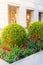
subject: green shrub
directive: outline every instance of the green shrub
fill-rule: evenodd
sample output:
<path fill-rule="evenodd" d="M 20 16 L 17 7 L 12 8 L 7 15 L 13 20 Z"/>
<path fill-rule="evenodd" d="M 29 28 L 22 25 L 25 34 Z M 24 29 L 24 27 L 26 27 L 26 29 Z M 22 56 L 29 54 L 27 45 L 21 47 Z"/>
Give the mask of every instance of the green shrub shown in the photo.
<path fill-rule="evenodd" d="M 0 45 L 1 43 L 1 35 L 0 37 Z"/>
<path fill-rule="evenodd" d="M 31 41 L 28 45 L 29 49 L 34 49 L 35 53 L 39 51 L 43 50 L 43 43 L 40 42 L 40 41 L 36 43 L 35 41 Z"/>
<path fill-rule="evenodd" d="M 40 39 L 41 40 L 42 39 L 43 41 L 43 23 L 41 22 L 35 22 L 29 25 L 31 26 L 28 27 L 28 31 L 30 39 L 34 39 L 32 40 L 37 41 Z"/>
<path fill-rule="evenodd" d="M 5 51 L 0 49 L 0 58 L 3 58 L 3 60 L 6 54 L 6 52 Z"/>
<path fill-rule="evenodd" d="M 21 45 L 21 46 L 25 44 L 26 38 L 25 40 L 26 32 L 25 30 L 21 25 L 12 23 L 13 24 L 10 24 L 3 29 L 1 37 L 2 37 L 1 40 L 2 38 L 2 42 L 5 47 L 8 47 L 8 44 L 12 44 L 15 45 L 15 44 L 19 46 Z"/>
<path fill-rule="evenodd" d="M 22 49 L 20 47 L 16 46 L 12 49 L 12 51 L 3 59 L 6 61 L 10 63 L 12 63 L 20 59 L 20 57 L 22 53 Z"/>
<path fill-rule="evenodd" d="M 22 55 L 25 57 L 26 57 L 36 52 L 34 52 L 34 49 L 29 49 L 29 48 L 25 50 Z"/>
<path fill-rule="evenodd" d="M 36 48 L 36 44 L 35 41 L 31 41 L 28 45 L 29 48 L 31 49 L 35 49 Z"/>
<path fill-rule="evenodd" d="M 38 42 L 36 45 L 38 50 L 40 51 L 43 50 L 43 43 Z"/>

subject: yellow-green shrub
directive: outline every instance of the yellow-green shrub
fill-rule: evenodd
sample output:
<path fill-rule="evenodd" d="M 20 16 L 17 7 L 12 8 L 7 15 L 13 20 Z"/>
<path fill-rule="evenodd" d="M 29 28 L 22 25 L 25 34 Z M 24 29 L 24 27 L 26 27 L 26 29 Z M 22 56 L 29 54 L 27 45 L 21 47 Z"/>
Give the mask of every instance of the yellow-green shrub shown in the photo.
<path fill-rule="evenodd" d="M 28 27 L 28 31 L 30 39 L 32 39 L 36 41 L 40 40 L 38 39 L 43 40 L 43 23 L 41 22 L 35 22 L 29 25 L 31 26 Z"/>
<path fill-rule="evenodd" d="M 2 41 L 2 44 L 6 47 L 7 46 L 8 48 L 9 44 L 16 45 L 21 46 L 19 45 L 23 46 L 24 45 L 26 40 L 25 41 L 26 31 L 25 30 L 21 25 L 12 23 L 13 24 L 10 24 L 3 29 L 1 37 Z"/>

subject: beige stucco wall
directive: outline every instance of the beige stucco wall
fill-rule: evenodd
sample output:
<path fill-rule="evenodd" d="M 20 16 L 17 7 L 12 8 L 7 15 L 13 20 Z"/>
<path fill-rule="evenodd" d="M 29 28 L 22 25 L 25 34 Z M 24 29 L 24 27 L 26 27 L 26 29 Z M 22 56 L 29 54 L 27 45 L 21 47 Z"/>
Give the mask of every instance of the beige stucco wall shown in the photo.
<path fill-rule="evenodd" d="M 17 18 L 17 23 L 21 24 L 23 27 L 26 27 L 26 9 L 30 9 L 35 11 L 31 14 L 33 15 L 31 21 L 34 21 L 32 22 L 37 21 L 38 21 L 38 12 L 43 12 L 43 1 L 41 0 L 0 0 L 0 27 L 2 28 L 8 24 L 8 3 L 10 5 L 19 6 L 19 10 Z M 42 18 L 43 18 L 43 17 L 42 16 Z M 42 20 L 43 22 L 43 19 Z"/>

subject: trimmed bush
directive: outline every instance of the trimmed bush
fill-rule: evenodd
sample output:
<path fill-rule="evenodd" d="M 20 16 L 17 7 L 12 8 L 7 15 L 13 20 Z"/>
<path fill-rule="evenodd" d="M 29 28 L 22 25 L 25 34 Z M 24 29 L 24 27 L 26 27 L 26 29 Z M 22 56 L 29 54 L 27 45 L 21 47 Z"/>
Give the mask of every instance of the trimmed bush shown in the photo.
<path fill-rule="evenodd" d="M 23 46 L 25 44 L 26 38 L 25 40 L 26 32 L 25 30 L 21 25 L 12 23 L 13 24 L 10 24 L 3 29 L 1 37 L 2 41 L 2 42 L 3 45 L 1 46 L 8 47 L 10 43 L 11 44 L 14 46 L 14 45 Z"/>
<path fill-rule="evenodd" d="M 31 26 L 28 27 L 28 31 L 30 39 L 31 39 L 37 42 L 39 40 L 43 40 L 43 23 L 41 22 L 35 22 L 29 25 Z"/>

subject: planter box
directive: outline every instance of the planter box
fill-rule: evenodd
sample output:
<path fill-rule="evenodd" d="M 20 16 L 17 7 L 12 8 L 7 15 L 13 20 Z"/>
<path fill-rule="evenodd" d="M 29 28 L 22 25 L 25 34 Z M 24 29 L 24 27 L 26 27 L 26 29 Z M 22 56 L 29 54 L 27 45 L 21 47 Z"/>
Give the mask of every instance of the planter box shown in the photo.
<path fill-rule="evenodd" d="M 1 59 L 0 60 L 0 65 L 43 65 L 43 51 L 41 51 L 37 53 L 32 55 L 20 60 L 15 62 L 11 64 L 8 63 Z"/>

